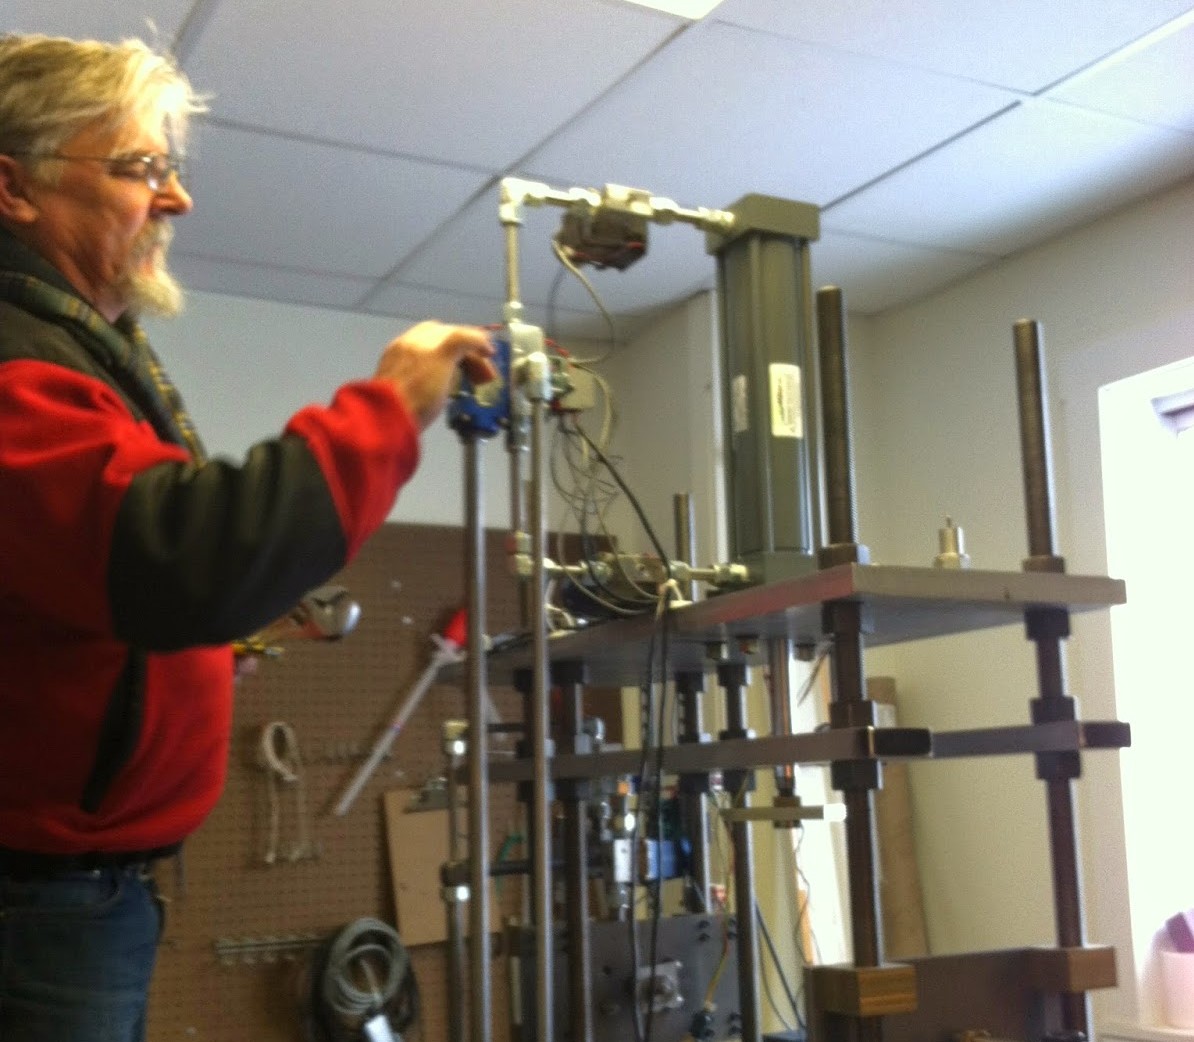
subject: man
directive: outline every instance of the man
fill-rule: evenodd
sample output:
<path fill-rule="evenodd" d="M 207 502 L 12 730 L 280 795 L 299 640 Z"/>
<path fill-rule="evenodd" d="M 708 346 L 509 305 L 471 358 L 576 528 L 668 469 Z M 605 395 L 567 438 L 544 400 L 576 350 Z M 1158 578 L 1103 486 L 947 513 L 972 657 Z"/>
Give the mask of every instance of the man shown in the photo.
<path fill-rule="evenodd" d="M 300 410 L 279 437 L 255 446 L 241 465 L 209 459 L 136 323 L 137 314 L 177 312 L 181 293 L 164 266 L 172 219 L 193 208 L 176 165 L 189 116 L 203 109 L 176 66 L 138 42 L 111 45 L 28 36 L 0 38 L 0 1038 L 5 1042 L 123 1042 L 144 1037 L 144 1010 L 160 925 L 147 866 L 176 849 L 210 812 L 223 786 L 229 739 L 234 663 L 229 644 L 288 612 L 303 594 L 339 570 L 383 521 L 418 460 L 418 436 L 440 413 L 459 363 L 479 382 L 494 377 L 488 340 L 480 330 L 431 322 L 418 324 L 383 349 L 374 377 L 340 387 L 329 406 Z"/>

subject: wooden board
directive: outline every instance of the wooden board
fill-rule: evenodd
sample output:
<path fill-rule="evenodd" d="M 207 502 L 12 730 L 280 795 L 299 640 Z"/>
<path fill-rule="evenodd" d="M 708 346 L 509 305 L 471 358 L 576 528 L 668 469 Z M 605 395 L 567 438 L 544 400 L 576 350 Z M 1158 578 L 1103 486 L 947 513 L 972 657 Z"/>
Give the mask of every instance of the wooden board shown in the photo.
<path fill-rule="evenodd" d="M 446 809 L 409 810 L 418 793 L 411 790 L 391 790 L 383 795 L 390 871 L 399 930 L 405 945 L 410 947 L 446 941 L 448 936 L 446 909 L 441 893 L 440 871 L 449 854 L 448 813 Z M 490 906 L 494 911 L 500 908 L 496 887 L 490 887 Z M 500 932 L 502 923 L 499 916 L 491 916 L 493 933 Z M 466 808 L 461 807 L 459 824 L 462 831 L 466 826 Z"/>
<path fill-rule="evenodd" d="M 928 954 L 928 942 L 919 869 L 917 864 L 913 825 L 911 794 L 907 764 L 889 761 L 883 765 L 883 787 L 875 793 L 875 813 L 880 875 L 879 886 L 885 954 L 891 960 L 904 959 Z M 879 726 L 890 727 L 898 724 L 896 683 L 892 677 L 868 677 L 866 694 L 877 704 Z"/>

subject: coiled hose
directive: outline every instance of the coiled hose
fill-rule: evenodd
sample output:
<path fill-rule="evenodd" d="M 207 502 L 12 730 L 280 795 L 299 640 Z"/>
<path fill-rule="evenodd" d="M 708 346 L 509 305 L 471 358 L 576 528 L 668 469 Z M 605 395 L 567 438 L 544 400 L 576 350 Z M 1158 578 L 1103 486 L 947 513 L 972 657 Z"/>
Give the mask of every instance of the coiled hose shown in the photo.
<path fill-rule="evenodd" d="M 409 956 L 396 931 L 386 923 L 373 918 L 361 918 L 350 923 L 334 934 L 318 949 L 312 965 L 311 984 L 311 1009 L 315 1038 L 329 1042 L 354 1042 L 361 1038 L 363 1024 L 383 1013 L 394 1030 L 402 1031 L 418 1017 L 418 991 Z"/>

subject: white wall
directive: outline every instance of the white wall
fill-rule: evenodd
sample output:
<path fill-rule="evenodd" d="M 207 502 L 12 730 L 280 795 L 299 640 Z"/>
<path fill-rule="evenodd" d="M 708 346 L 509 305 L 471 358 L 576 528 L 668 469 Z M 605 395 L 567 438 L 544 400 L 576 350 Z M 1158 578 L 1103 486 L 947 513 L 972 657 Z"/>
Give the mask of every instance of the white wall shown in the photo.
<path fill-rule="evenodd" d="M 147 332 L 184 397 L 210 452 L 239 459 L 254 442 L 279 433 L 290 415 L 309 402 L 326 403 L 340 383 L 372 375 L 380 351 L 393 337 L 415 322 L 192 292 L 185 313 L 176 320 L 147 322 Z M 413 523 L 463 524 L 462 449 L 456 436 L 441 422 L 424 437 L 420 470 L 400 495 L 390 520 Z M 505 528 L 509 520 L 508 461 L 501 438 L 484 445 L 484 520 L 489 527 Z"/>
<path fill-rule="evenodd" d="M 946 512 L 965 528 L 975 567 L 1017 568 L 1026 551 L 1011 330 L 1017 317 L 1036 317 L 1044 326 L 1055 465 L 1060 548 L 1072 573 L 1106 572 L 1097 400 L 1100 385 L 1194 354 L 1194 184 L 1187 184 L 985 271 L 948 291 L 867 322 L 865 341 L 854 343 L 862 532 L 878 559 L 891 563 L 928 563 L 936 549 L 935 532 Z M 919 765 L 913 794 L 931 940 L 937 951 L 1053 941 L 1050 906 L 1026 895 L 1047 892 L 1043 798 L 1028 757 L 1003 762 Z M 928 642 L 872 653 L 873 669 L 894 674 L 900 681 L 902 722 L 940 727 L 1024 722 L 1036 682 L 1023 634 L 1008 628 L 986 636 Z M 1097 998 L 1095 1011 L 1132 1020 L 1135 1014 L 1118 753 L 1084 755 L 1085 777 L 1078 787 L 1091 940 L 1119 948 L 1121 989 Z M 1069 648 L 1070 686 L 1086 719 L 1130 718 L 1130 705 L 1116 705 L 1108 611 L 1076 616 Z"/>
<path fill-rule="evenodd" d="M 722 560 L 726 552 L 722 480 L 722 440 L 719 407 L 714 304 L 711 294 L 702 294 L 670 312 L 638 339 L 618 349 L 602 367 L 615 390 L 617 418 L 614 446 L 625 479 L 636 494 L 665 552 L 675 555 L 673 498 L 678 492 L 692 495 L 699 564 Z M 611 517 L 625 547 L 639 552 L 652 549 L 627 503 L 619 501 Z"/>

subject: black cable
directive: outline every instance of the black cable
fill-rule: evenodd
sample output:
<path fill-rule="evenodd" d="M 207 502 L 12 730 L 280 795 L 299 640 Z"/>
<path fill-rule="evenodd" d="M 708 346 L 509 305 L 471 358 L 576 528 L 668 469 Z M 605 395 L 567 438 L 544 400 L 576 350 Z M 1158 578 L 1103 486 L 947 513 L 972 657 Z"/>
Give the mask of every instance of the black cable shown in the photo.
<path fill-rule="evenodd" d="M 650 636 L 643 691 L 646 705 L 639 769 L 639 805 L 635 815 L 631 838 L 631 894 L 630 931 L 633 986 L 635 990 L 632 1018 L 637 1042 L 650 1042 L 654 1008 L 652 1002 L 648 1004 L 645 1024 L 641 1024 L 637 991 L 639 970 L 636 922 L 633 909 L 638 842 L 639 818 L 643 813 L 649 787 L 647 783 L 647 761 L 650 750 L 650 729 L 656 630 Z M 667 640 L 671 591 L 666 587 L 661 593 L 660 609 L 662 622 L 661 693 L 656 755 L 654 805 L 656 824 L 656 876 L 653 894 L 650 958 L 650 972 L 654 973 L 662 906 L 662 842 L 663 838 L 662 799 L 663 726 L 665 714 L 668 659 Z M 628 499 L 662 565 L 669 585 L 673 579 L 670 561 L 638 500 L 608 457 L 577 423 L 572 428 L 586 444 Z M 586 534 L 582 523 L 582 546 Z M 590 565 L 590 575 L 596 580 Z"/>
<path fill-rule="evenodd" d="M 588 577 L 601 594 L 601 598 L 592 598 L 598 603 L 603 600 L 617 612 L 632 614 L 641 614 L 657 603 L 655 598 L 643 598 L 628 597 L 614 591 L 597 573 L 593 565 L 596 549 L 587 524 L 588 510 L 583 507 L 576 513 L 582 550 L 582 562 L 586 568 Z M 586 441 L 599 456 L 599 461 L 620 481 L 607 458 L 600 456 L 600 452 L 574 419 L 571 432 L 561 424 L 560 431 Z M 584 594 L 589 593 L 573 576 L 568 579 Z M 594 500 L 594 514 L 600 516 Z M 597 485 L 595 480 L 590 484 Z"/>
<path fill-rule="evenodd" d="M 772 938 L 768 930 L 757 901 L 753 903 L 756 921 L 762 934 L 789 1003 L 795 1015 L 798 1027 L 803 1031 L 806 1026 L 796 998 L 788 981 Z M 772 1006 L 777 1016 L 782 1022 L 784 1018 L 775 1007 L 773 999 Z M 766 986 L 766 974 L 762 975 Z"/>
<path fill-rule="evenodd" d="M 761 975 L 763 989 L 768 1005 L 777 1019 L 780 1023 L 785 1031 L 792 1031 L 791 1025 L 780 1010 L 777 1002 L 773 993 L 768 973 L 764 972 Z"/>
<path fill-rule="evenodd" d="M 640 503 L 611 462 L 596 444 L 584 431 L 581 427 L 576 426 L 576 431 L 597 457 L 627 497 L 664 568 L 668 581 L 672 581 L 671 563 L 647 518 Z"/>
<path fill-rule="evenodd" d="M 668 645 L 670 628 L 671 588 L 664 588 L 659 604 L 660 626 L 651 630 L 645 671 L 643 721 L 639 774 L 640 803 L 635 818 L 635 829 L 633 838 L 632 879 L 637 855 L 637 835 L 639 815 L 645 815 L 648 792 L 653 802 L 648 804 L 655 821 L 655 873 L 651 891 L 651 925 L 648 972 L 654 974 L 658 959 L 658 943 L 662 909 L 662 887 L 664 874 L 663 779 L 664 729 L 667 713 L 667 686 L 670 664 Z M 655 731 L 655 762 L 651 783 L 647 779 L 647 762 L 650 751 L 656 633 L 660 636 L 660 660 L 658 713 Z M 646 1017 L 640 1033 L 637 991 L 635 1001 L 635 1031 L 638 1042 L 651 1042 L 654 1014 L 654 1004 L 649 991 Z M 633 928 L 632 964 L 633 978 L 637 989 L 639 973 L 637 962 L 637 931 Z"/>

